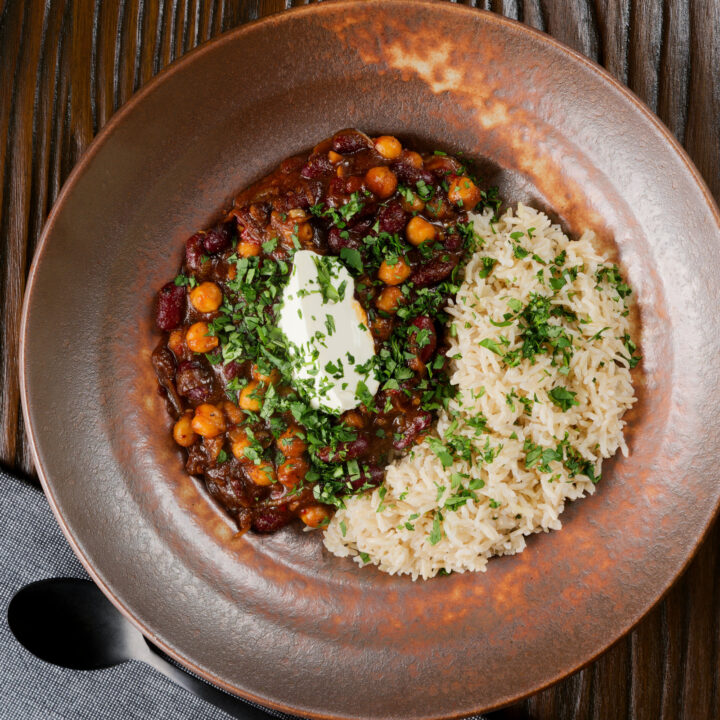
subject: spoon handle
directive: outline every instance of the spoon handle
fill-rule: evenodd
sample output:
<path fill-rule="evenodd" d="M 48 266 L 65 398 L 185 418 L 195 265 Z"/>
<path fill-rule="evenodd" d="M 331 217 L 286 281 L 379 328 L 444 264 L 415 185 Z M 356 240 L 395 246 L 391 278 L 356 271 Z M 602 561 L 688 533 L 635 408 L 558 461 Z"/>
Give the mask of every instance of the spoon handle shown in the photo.
<path fill-rule="evenodd" d="M 159 649 L 146 640 L 148 646 L 151 651 L 142 659 L 164 675 L 173 682 L 198 696 L 232 716 L 241 720 L 268 720 L 273 717 L 265 711 L 250 704 L 217 688 L 179 668 L 167 660 Z"/>

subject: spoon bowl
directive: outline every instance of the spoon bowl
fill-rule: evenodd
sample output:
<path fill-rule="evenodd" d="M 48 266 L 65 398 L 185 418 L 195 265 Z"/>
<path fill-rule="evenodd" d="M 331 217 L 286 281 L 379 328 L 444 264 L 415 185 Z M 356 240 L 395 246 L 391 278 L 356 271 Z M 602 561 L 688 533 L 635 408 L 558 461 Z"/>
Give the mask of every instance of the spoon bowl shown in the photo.
<path fill-rule="evenodd" d="M 138 660 L 149 664 L 172 681 L 234 717 L 244 720 L 267 720 L 270 716 L 263 710 L 226 693 L 189 674 L 170 662 L 128 621 L 115 608 L 97 587 L 90 581 L 73 578 L 53 578 L 34 582 L 21 588 L 12 598 L 7 611 L 8 624 L 16 639 L 32 654 L 49 663 L 76 670 L 98 670 L 120 664 L 129 660 Z"/>
<path fill-rule="evenodd" d="M 8 607 L 8 623 L 17 640 L 30 652 L 46 662 L 77 670 L 96 670 L 119 664 L 133 658 L 145 660 L 150 651 L 141 635 L 114 607 L 94 584 L 84 580 L 69 578 L 39 580 L 24 587 L 15 594 Z"/>

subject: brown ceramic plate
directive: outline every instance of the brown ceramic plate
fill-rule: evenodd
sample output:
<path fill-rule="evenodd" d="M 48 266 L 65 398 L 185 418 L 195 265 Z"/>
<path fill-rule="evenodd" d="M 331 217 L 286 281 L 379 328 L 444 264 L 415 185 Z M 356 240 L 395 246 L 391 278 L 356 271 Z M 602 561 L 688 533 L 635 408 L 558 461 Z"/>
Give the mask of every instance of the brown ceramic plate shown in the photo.
<path fill-rule="evenodd" d="M 153 81 L 116 115 L 79 163 L 52 212 L 32 269 L 23 318 L 23 402 L 39 473 L 62 528 L 82 561 L 107 595 L 153 640 L 185 665 L 229 690 L 268 705 L 319 718 L 433 718 L 458 716 L 509 702 L 547 685 L 592 659 L 636 623 L 682 571 L 709 525 L 719 502 L 720 323 L 715 307 L 720 294 L 719 217 L 706 188 L 678 144 L 645 107 L 594 64 L 543 35 L 497 16 L 443 3 L 370 1 L 307 7 L 240 28 L 190 54 Z M 232 539 L 233 528 L 196 482 L 185 476 L 148 360 L 156 339 L 151 320 L 151 297 L 177 268 L 183 239 L 212 220 L 233 194 L 289 156 L 346 125 L 391 134 L 485 159 L 489 177 L 510 201 L 525 200 L 552 211 L 572 233 L 591 226 L 616 249 L 640 301 L 642 366 L 639 399 L 628 432 L 630 457 L 609 462 L 598 494 L 566 509 L 563 531 L 534 537 L 522 555 L 493 560 L 485 574 L 456 575 L 415 583 L 327 555 L 318 536 L 291 527 L 273 536 Z"/>

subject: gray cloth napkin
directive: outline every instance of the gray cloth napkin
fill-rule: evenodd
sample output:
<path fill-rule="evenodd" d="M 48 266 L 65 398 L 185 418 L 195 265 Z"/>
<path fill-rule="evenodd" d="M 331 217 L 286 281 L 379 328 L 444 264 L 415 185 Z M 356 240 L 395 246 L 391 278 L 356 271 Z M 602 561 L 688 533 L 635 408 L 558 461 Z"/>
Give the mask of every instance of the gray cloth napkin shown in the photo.
<path fill-rule="evenodd" d="M 145 664 L 131 661 L 115 667 L 96 671 L 67 670 L 38 660 L 15 640 L 7 624 L 7 607 L 14 593 L 28 583 L 52 577 L 89 578 L 63 536 L 41 491 L 30 484 L 14 477 L 0 469 L 0 720 L 182 720 L 186 719 L 227 720 L 228 715 L 171 682 Z M 270 709 L 268 717 L 289 718 Z M 478 716 L 469 720 L 484 720 Z"/>
<path fill-rule="evenodd" d="M 227 720 L 228 715 L 176 685 L 143 663 L 133 662 L 98 671 L 67 670 L 38 660 L 16 641 L 7 625 L 7 607 L 15 592 L 29 582 L 54 577 L 89 578 L 63 536 L 41 490 L 0 470 L 0 720 L 181 720 L 188 719 Z M 268 717 L 287 717 L 273 712 Z"/>

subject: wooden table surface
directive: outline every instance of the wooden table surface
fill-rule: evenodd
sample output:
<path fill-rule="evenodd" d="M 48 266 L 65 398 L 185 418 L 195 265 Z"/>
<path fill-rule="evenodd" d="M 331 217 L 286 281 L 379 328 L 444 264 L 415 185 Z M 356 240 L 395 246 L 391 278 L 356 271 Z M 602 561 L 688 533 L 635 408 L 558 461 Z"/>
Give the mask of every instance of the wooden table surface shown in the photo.
<path fill-rule="evenodd" d="M 244 22 L 303 3 L 289 0 L 0 0 L 0 347 L 0 463 L 34 478 L 32 464 L 20 409 L 18 378 L 18 336 L 21 302 L 26 277 L 43 223 L 72 167 L 92 139 L 120 105 L 163 67 L 203 41 Z M 720 196 L 720 0 L 480 0 L 467 3 L 515 18 L 551 34 L 601 64 L 646 102 L 682 142 L 718 200 Z M 551 720 L 681 719 L 720 719 L 720 560 L 718 553 L 720 530 L 717 522 L 691 565 L 661 603 L 631 633 L 585 669 L 509 710 L 506 717 Z M 67 282 L 83 282 L 80 274 Z"/>

